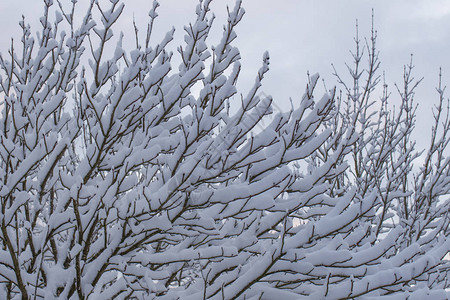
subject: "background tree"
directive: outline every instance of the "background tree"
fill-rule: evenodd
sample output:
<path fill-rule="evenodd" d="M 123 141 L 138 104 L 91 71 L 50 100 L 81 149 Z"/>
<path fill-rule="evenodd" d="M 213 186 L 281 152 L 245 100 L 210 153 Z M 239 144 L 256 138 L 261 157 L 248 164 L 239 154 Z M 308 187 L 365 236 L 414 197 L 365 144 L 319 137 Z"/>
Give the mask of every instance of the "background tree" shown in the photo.
<path fill-rule="evenodd" d="M 436 107 L 430 147 L 418 173 L 413 173 L 414 161 L 421 154 L 415 152 L 411 137 L 414 126 L 414 90 L 417 85 L 412 76 L 412 64 L 405 69 L 404 87 L 398 89 L 402 104 L 395 112 L 389 107 L 387 87 L 379 103 L 371 95 L 379 81 L 375 31 L 364 48 L 357 37 L 350 85 L 337 74 L 343 93 L 332 89 L 320 99 L 313 97 L 319 76 L 310 76 L 303 98 L 289 112 L 273 112 L 272 98 L 258 96 L 264 74 L 268 71 L 269 55 L 265 54 L 254 84 L 246 95 L 237 95 L 236 84 L 240 72 L 239 51 L 231 44 L 236 36 L 234 29 L 244 15 L 240 0 L 230 12 L 220 43 L 209 47 L 207 38 L 214 20 L 209 11 L 210 0 L 201 1 L 196 10 L 196 20 L 185 28 L 185 44 L 177 49 L 182 61 L 177 71 L 170 65 L 173 54 L 166 49 L 173 37 L 173 29 L 156 45 L 150 43 L 158 2 L 154 2 L 144 40 L 136 27 L 136 46 L 131 52 L 122 47 L 123 34 L 118 37 L 114 51 L 109 51 L 114 37 L 112 29 L 125 6 L 117 0 L 110 0 L 108 5 L 92 0 L 80 22 L 74 13 L 78 1 L 71 1 L 72 7 L 46 0 L 41 32 L 34 37 L 25 21 L 20 22 L 23 33 L 19 46 L 13 42 L 7 56 L 0 56 L 1 78 L 0 167 L 0 281 L 2 298 L 120 299 L 129 298 L 203 299 L 263 298 L 351 298 L 386 295 L 445 298 L 449 263 L 444 258 L 450 247 L 448 223 L 449 159 L 445 156 L 450 122 L 442 85 L 438 89 L 440 104 Z M 368 69 L 362 69 L 363 47 L 368 54 Z M 267 115 L 273 115 L 270 124 L 262 125 Z M 192 87 L 199 87 L 200 93 L 192 93 Z"/>

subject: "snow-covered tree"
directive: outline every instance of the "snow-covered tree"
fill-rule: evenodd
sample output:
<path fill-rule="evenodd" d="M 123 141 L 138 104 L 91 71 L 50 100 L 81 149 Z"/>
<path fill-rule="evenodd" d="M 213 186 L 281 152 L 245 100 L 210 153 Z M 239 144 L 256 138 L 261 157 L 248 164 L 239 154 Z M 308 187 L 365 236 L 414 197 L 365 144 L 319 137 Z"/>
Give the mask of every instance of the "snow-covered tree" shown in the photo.
<path fill-rule="evenodd" d="M 20 22 L 23 33 L 19 43 L 13 42 L 7 54 L 0 56 L 0 110 L 0 296 L 6 299 L 155 299 L 303 299 L 344 299 L 381 296 L 443 299 L 447 297 L 449 264 L 445 257 L 450 248 L 449 231 L 450 160 L 445 154 L 448 150 L 450 123 L 449 109 L 440 80 L 438 89 L 439 103 L 435 110 L 429 150 L 417 153 L 411 135 L 415 125 L 414 89 L 417 85 L 412 76 L 412 64 L 405 69 L 404 86 L 398 88 L 401 104 L 395 112 L 388 103 L 387 87 L 380 101 L 372 95 L 380 79 L 375 32 L 363 47 L 357 39 L 350 84 L 336 73 L 341 93 L 333 89 L 319 99 L 314 96 L 318 75 L 310 76 L 303 97 L 287 112 L 274 112 L 271 97 L 260 97 L 261 82 L 269 67 L 269 55 L 264 53 L 262 66 L 248 92 L 242 95 L 235 89 L 240 70 L 240 53 L 234 45 L 235 28 L 245 13 L 239 0 L 230 11 L 219 44 L 209 45 L 208 35 L 214 19 L 209 10 L 210 0 L 199 1 L 194 22 L 185 27 L 185 43 L 173 54 L 167 49 L 175 31 L 170 31 L 158 44 L 150 43 L 158 2 L 154 2 L 144 40 L 136 28 L 136 48 L 130 51 L 122 46 L 123 35 L 114 35 L 112 29 L 125 7 L 117 0 L 91 1 L 84 16 L 76 15 L 77 1 L 45 1 L 40 33 L 34 36 L 25 21 Z M 172 67 L 172 56 L 179 55 L 182 61 L 177 70 Z M 362 68 L 363 48 L 368 52 L 368 68 Z M 419 156 L 425 163 L 414 174 Z"/>

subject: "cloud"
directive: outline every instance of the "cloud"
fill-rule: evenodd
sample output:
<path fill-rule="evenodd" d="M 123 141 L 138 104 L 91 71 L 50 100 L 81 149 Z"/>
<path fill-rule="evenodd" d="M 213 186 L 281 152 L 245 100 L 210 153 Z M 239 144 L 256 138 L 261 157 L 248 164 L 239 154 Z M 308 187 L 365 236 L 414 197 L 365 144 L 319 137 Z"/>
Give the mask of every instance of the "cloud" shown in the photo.
<path fill-rule="evenodd" d="M 430 107 L 436 100 L 434 93 L 439 66 L 443 67 L 445 80 L 449 80 L 450 64 L 447 55 L 450 48 L 450 23 L 448 19 L 450 12 L 450 3 L 445 0 L 424 1 L 414 0 L 381 1 L 353 0 L 334 1 L 330 0 L 317 1 L 309 0 L 246 0 L 242 2 L 247 14 L 237 29 L 238 37 L 235 44 L 241 49 L 243 67 L 239 86 L 244 93 L 249 89 L 261 64 L 263 51 L 268 50 L 271 56 L 271 70 L 267 75 L 263 87 L 265 92 L 274 96 L 277 103 L 284 103 L 288 107 L 289 97 L 299 98 L 304 89 L 307 70 L 312 73 L 319 72 L 327 81 L 328 88 L 333 85 L 331 62 L 340 70 L 345 70 L 344 63 L 352 61 L 348 50 L 353 48 L 353 39 L 355 28 L 355 19 L 359 19 L 360 36 L 364 37 L 370 34 L 372 7 L 375 12 L 375 26 L 378 31 L 378 48 L 381 52 L 382 69 L 387 71 L 388 84 L 392 87 L 394 82 L 401 83 L 403 65 L 409 61 L 410 54 L 414 52 L 416 65 L 416 78 L 426 77 L 417 92 L 417 98 L 420 103 L 419 122 L 427 122 L 431 115 Z M 177 28 L 176 39 L 173 43 L 172 51 L 181 43 L 184 35 L 183 26 L 194 20 L 197 0 L 163 0 L 158 11 L 159 17 L 156 22 L 153 41 L 159 41 L 172 26 Z M 20 29 L 17 24 L 23 13 L 34 27 L 38 25 L 37 12 L 42 10 L 42 1 L 30 0 L 0 1 L 0 9 L 3 13 L 0 22 L 0 51 L 4 52 L 8 47 L 11 36 L 20 37 Z M 147 22 L 151 1 L 127 0 L 124 16 L 113 30 L 117 31 L 133 32 L 132 23 L 133 17 L 142 27 Z M 222 26 L 226 21 L 226 6 L 234 6 L 235 0 L 217 0 L 212 2 L 212 11 L 217 15 L 216 26 L 210 39 L 214 44 L 220 39 Z M 134 43 L 134 38 L 128 35 L 127 39 L 130 44 Z"/>

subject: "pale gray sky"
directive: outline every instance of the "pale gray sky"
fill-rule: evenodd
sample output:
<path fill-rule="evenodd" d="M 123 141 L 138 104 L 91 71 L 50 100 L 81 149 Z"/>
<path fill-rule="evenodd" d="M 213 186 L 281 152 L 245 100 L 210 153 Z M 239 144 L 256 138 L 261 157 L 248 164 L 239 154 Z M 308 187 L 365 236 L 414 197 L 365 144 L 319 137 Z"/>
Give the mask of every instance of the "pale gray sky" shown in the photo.
<path fill-rule="evenodd" d="M 304 89 L 307 71 L 314 73 L 319 72 L 326 81 L 329 88 L 333 86 L 331 62 L 342 72 L 346 71 L 344 62 L 350 62 L 349 50 L 353 48 L 353 39 L 355 28 L 355 19 L 359 19 L 360 36 L 370 36 L 371 9 L 375 10 L 375 26 L 378 32 L 378 47 L 382 64 L 381 69 L 386 71 L 386 78 L 395 97 L 393 82 L 401 83 L 403 67 L 410 60 L 410 54 L 414 53 L 415 71 L 416 78 L 425 77 L 417 92 L 416 100 L 420 106 L 418 117 L 418 126 L 421 130 L 418 138 L 428 140 L 427 127 L 422 125 L 431 119 L 431 104 L 437 100 L 437 94 L 433 91 L 437 83 L 439 66 L 443 68 L 444 83 L 450 83 L 450 60 L 448 56 L 450 51 L 450 1 L 442 0 L 395 0 L 391 1 L 347 0 L 338 1 L 334 0 L 317 1 L 311 0 L 242 0 L 246 15 L 237 29 L 238 36 L 236 43 L 241 52 L 243 66 L 239 86 L 244 94 L 254 80 L 255 75 L 261 64 L 263 52 L 268 49 L 271 59 L 270 70 L 264 82 L 263 89 L 267 94 L 271 94 L 280 106 L 287 105 L 289 98 L 299 99 Z M 0 19 L 0 51 L 5 51 L 12 35 L 19 39 L 18 22 L 23 14 L 32 25 L 36 26 L 43 1 L 33 0 L 2 0 L 0 4 L 2 15 Z M 175 46 L 183 36 L 182 26 L 193 20 L 196 0 L 161 0 L 155 37 L 161 36 L 173 26 L 177 29 Z M 131 34 L 133 14 L 138 24 L 145 24 L 148 10 L 153 1 L 125 0 L 126 9 L 120 22 L 115 28 L 116 33 L 121 30 Z M 233 6 L 235 1 L 231 0 L 214 0 L 212 8 L 217 17 L 216 30 L 212 32 L 211 40 L 216 41 L 220 38 L 222 25 L 225 21 L 226 5 Z M 420 145 L 426 146 L 421 140 Z M 81 0 L 81 4 L 88 0 Z"/>

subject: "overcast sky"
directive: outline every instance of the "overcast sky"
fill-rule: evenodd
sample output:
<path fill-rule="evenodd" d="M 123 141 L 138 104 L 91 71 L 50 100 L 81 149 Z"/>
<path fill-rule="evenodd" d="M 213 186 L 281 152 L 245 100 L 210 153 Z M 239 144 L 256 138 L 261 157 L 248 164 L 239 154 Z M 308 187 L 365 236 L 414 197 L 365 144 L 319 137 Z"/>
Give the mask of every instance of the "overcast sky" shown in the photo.
<path fill-rule="evenodd" d="M 420 1 L 416 0 L 388 1 L 349 0 L 343 1 L 329 0 L 325 1 L 303 0 L 243 0 L 243 6 L 247 12 L 237 30 L 238 38 L 235 43 L 240 48 L 242 59 L 242 70 L 239 86 L 244 94 L 253 81 L 256 73 L 261 64 L 263 51 L 268 50 L 271 58 L 271 69 L 264 82 L 263 89 L 266 94 L 271 94 L 280 106 L 287 106 L 290 96 L 294 100 L 299 99 L 304 89 L 307 71 L 314 73 L 318 72 L 325 79 L 329 88 L 333 86 L 331 62 L 342 72 L 346 71 L 344 62 L 350 62 L 349 50 L 353 47 L 353 38 L 355 30 L 355 19 L 359 20 L 360 36 L 369 36 L 372 8 L 375 13 L 375 26 L 378 32 L 378 47 L 382 64 L 381 69 L 386 71 L 386 77 L 391 90 L 395 92 L 393 82 L 401 83 L 402 79 L 403 65 L 409 62 L 410 54 L 414 54 L 415 72 L 416 78 L 425 77 L 417 92 L 416 99 L 420 106 L 418 121 L 420 129 L 419 139 L 428 139 L 429 135 L 422 124 L 427 122 L 431 116 L 431 105 L 437 98 L 434 88 L 437 83 L 439 67 L 443 67 L 444 83 L 450 83 L 450 1 L 440 0 Z M 23 14 L 31 24 L 36 26 L 42 4 L 40 0 L 2 0 L 0 4 L 2 15 L 0 19 L 0 51 L 4 51 L 10 42 L 11 35 L 18 37 L 18 22 Z M 193 20 L 195 7 L 198 1 L 192 0 L 160 0 L 159 17 L 156 26 L 156 36 L 161 36 L 173 26 L 177 29 L 176 37 L 179 42 L 183 35 L 182 26 Z M 152 1 L 125 0 L 126 8 L 123 18 L 114 31 L 132 32 L 131 23 L 133 14 L 138 24 L 145 24 Z M 227 0 L 214 0 L 212 8 L 217 17 L 216 28 L 211 37 L 212 42 L 220 38 L 221 28 L 225 20 L 227 5 L 233 6 L 235 1 Z M 421 145 L 426 146 L 422 140 Z"/>

